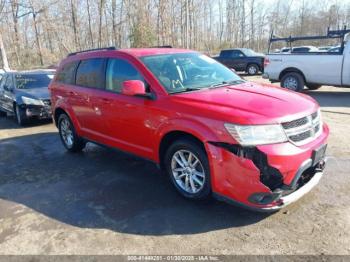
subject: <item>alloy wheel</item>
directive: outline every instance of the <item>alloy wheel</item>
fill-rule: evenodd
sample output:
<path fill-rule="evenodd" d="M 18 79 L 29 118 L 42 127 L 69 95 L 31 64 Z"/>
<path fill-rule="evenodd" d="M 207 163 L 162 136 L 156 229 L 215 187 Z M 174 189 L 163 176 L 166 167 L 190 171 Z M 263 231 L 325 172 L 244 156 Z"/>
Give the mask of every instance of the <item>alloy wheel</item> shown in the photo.
<path fill-rule="evenodd" d="M 255 66 L 250 66 L 248 69 L 248 73 L 251 75 L 255 75 L 257 72 L 257 70 Z"/>
<path fill-rule="evenodd" d="M 198 157 L 192 152 L 188 150 L 177 150 L 173 155 L 171 162 L 171 166 L 172 174 L 174 178 L 176 183 L 181 189 L 190 194 L 195 194 L 202 190 L 205 184 L 205 172 L 202 164 Z"/>
<path fill-rule="evenodd" d="M 62 121 L 60 123 L 60 132 L 63 140 L 67 147 L 70 148 L 73 146 L 74 142 L 74 137 L 72 128 L 71 124 L 68 119 L 62 119 Z"/>
<path fill-rule="evenodd" d="M 298 88 L 298 82 L 296 78 L 291 76 L 285 79 L 283 87 L 284 87 L 291 90 L 296 91 Z"/>

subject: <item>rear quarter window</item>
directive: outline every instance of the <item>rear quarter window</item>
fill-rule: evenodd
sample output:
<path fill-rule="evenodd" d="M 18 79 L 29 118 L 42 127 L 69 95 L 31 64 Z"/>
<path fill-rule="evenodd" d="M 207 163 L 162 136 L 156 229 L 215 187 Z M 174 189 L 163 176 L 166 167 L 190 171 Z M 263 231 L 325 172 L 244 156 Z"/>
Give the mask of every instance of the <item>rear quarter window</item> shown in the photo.
<path fill-rule="evenodd" d="M 73 63 L 69 63 L 65 64 L 57 74 L 56 81 L 61 82 L 67 84 L 75 84 L 75 73 L 78 62 L 71 62 Z"/>
<path fill-rule="evenodd" d="M 76 85 L 87 87 L 102 89 L 104 89 L 105 81 L 105 68 L 106 60 L 103 58 L 94 58 L 92 59 L 82 60 L 79 65 L 77 70 L 76 77 Z"/>

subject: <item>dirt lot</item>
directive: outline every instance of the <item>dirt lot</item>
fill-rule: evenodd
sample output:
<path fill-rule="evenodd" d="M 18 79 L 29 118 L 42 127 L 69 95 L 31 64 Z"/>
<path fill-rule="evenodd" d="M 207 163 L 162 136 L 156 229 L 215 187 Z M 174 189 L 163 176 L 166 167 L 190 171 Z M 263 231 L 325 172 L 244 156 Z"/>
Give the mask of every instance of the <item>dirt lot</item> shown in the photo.
<path fill-rule="evenodd" d="M 319 90 L 307 93 L 319 101 L 322 106 L 324 120 L 330 125 L 331 133 L 328 152 L 329 160 L 325 175 L 319 185 L 300 201 L 275 214 L 254 213 L 213 200 L 209 203 L 193 203 L 185 200 L 178 196 L 166 179 L 161 177 L 159 172 L 153 164 L 126 154 L 90 144 L 83 154 L 69 154 L 63 149 L 55 128 L 52 123 L 40 122 L 25 128 L 18 128 L 11 118 L 0 118 L 0 254 L 350 254 L 350 134 L 350 90 L 325 87 Z M 258 77 L 254 77 L 252 81 L 267 82 Z"/>

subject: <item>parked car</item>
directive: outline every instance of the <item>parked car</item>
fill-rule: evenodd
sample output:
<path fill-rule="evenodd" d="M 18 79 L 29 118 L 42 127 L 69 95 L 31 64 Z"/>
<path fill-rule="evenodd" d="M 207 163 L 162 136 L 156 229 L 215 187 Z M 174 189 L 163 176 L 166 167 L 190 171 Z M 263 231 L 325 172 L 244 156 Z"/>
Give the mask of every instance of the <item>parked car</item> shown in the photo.
<path fill-rule="evenodd" d="M 281 49 L 280 53 L 289 53 L 291 50 L 291 48 L 287 47 L 285 47 Z"/>
<path fill-rule="evenodd" d="M 256 83 L 251 83 L 243 80 L 232 71 L 208 56 L 190 50 L 161 48 L 141 49 L 123 49 L 115 50 L 110 48 L 71 54 L 61 62 L 56 75 L 50 86 L 53 113 L 62 143 L 69 152 L 82 151 L 88 141 L 118 148 L 155 162 L 169 177 L 176 190 L 183 196 L 190 199 L 203 199 L 213 195 L 220 199 L 235 203 L 257 210 L 274 210 L 279 209 L 296 200 L 313 188 L 322 177 L 327 139 L 329 133 L 328 126 L 322 122 L 318 104 L 311 97 L 272 86 L 268 88 Z"/>
<path fill-rule="evenodd" d="M 330 48 L 327 52 L 332 53 L 337 53 L 341 52 L 341 46 L 338 46 Z"/>
<path fill-rule="evenodd" d="M 292 53 L 302 53 L 315 52 L 319 52 L 319 49 L 317 47 L 311 46 L 300 46 L 296 47 L 293 47 L 292 49 Z"/>
<path fill-rule="evenodd" d="M 323 85 L 337 86 L 350 87 L 350 45 L 346 45 L 346 43 L 350 38 L 349 34 L 345 36 L 344 52 L 341 52 L 341 48 L 334 53 L 332 49 L 327 52 L 296 54 L 269 54 L 267 57 L 267 65 L 266 65 L 263 77 L 268 79 L 272 82 L 281 82 L 281 86 L 294 91 L 302 91 L 305 85 L 311 90 L 315 90 L 319 88 Z"/>
<path fill-rule="evenodd" d="M 330 49 L 334 47 L 330 46 L 321 46 L 317 48 L 319 49 L 318 50 L 322 52 L 326 52 L 330 50 Z"/>
<path fill-rule="evenodd" d="M 257 53 L 250 49 L 244 48 L 240 48 L 236 49 L 222 50 L 219 56 L 213 58 L 226 66 L 235 70 L 236 71 L 243 71 L 250 75 L 255 75 L 264 70 L 264 54 Z"/>
<path fill-rule="evenodd" d="M 50 70 L 34 70 L 32 71 L 13 71 L 5 73 L 0 85 L 0 115 L 5 115 L 8 113 L 14 114 L 19 125 L 23 125 L 29 122 L 33 118 L 51 118 L 51 108 L 50 97 L 48 89 L 48 85 L 54 76 L 54 71 Z"/>

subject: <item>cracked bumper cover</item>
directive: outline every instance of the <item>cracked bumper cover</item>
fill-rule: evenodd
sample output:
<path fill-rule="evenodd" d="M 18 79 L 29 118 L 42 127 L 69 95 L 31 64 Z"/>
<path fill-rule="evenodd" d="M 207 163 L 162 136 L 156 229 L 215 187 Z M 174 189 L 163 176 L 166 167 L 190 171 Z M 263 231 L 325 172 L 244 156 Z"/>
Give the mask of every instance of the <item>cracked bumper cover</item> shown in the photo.
<path fill-rule="evenodd" d="M 50 106 L 42 106 L 26 105 L 22 105 L 23 110 L 25 110 L 25 113 L 26 117 L 38 117 L 43 119 L 52 117 L 52 113 L 51 108 Z"/>
<path fill-rule="evenodd" d="M 228 149 L 221 145 L 209 143 L 206 145 L 209 153 L 212 178 L 212 187 L 214 195 L 219 199 L 256 210 L 263 211 L 271 211 L 280 209 L 291 203 L 296 201 L 311 190 L 319 181 L 322 176 L 325 163 L 324 159 L 320 159 L 317 163 L 312 163 L 313 151 L 325 144 L 330 131 L 325 124 L 323 132 L 318 138 L 306 145 L 298 147 L 288 142 L 280 144 L 259 146 L 255 149 L 266 157 L 266 163 L 259 165 L 256 160 L 249 159 L 249 156 Z M 262 180 L 263 168 L 268 168 L 268 173 L 281 174 L 281 184 L 270 184 Z M 304 175 L 307 175 L 306 181 L 299 183 Z"/>

